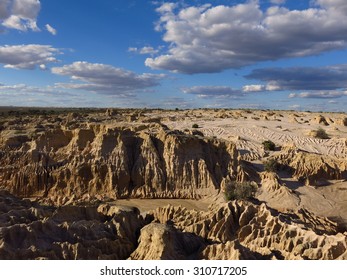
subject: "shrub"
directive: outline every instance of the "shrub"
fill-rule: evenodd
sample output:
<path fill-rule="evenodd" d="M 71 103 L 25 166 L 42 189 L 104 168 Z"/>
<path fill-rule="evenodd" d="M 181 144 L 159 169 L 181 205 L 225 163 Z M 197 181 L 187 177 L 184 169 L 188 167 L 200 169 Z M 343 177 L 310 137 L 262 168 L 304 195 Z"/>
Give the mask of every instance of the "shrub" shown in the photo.
<path fill-rule="evenodd" d="M 199 128 L 199 125 L 195 123 L 192 125 L 192 128 Z"/>
<path fill-rule="evenodd" d="M 279 165 L 277 161 L 276 160 L 272 158 L 273 159 L 270 159 L 265 162 L 264 163 L 264 170 L 268 172 L 275 172 L 279 169 Z"/>
<path fill-rule="evenodd" d="M 193 130 L 192 133 L 192 135 L 197 136 L 205 137 L 204 136 L 204 135 L 201 131 L 197 130 Z"/>
<path fill-rule="evenodd" d="M 274 151 L 276 146 L 275 147 L 275 143 L 270 140 L 265 140 L 267 141 L 262 142 L 263 146 L 266 151 Z"/>
<path fill-rule="evenodd" d="M 249 182 L 245 182 L 239 183 L 241 182 L 231 181 L 226 187 L 225 193 L 224 193 L 226 200 L 246 199 L 248 199 L 252 197 L 254 197 L 256 191 L 256 187 L 254 183 Z"/>
<path fill-rule="evenodd" d="M 320 128 L 316 131 L 315 135 L 316 133 L 315 137 L 321 139 L 329 139 L 329 137 L 325 130 L 321 128 Z"/>

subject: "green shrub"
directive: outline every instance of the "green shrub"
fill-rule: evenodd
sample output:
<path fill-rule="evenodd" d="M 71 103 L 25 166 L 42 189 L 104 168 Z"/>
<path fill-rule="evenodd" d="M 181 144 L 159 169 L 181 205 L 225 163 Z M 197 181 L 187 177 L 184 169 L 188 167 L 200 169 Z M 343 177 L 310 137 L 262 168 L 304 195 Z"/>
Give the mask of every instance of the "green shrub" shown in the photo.
<path fill-rule="evenodd" d="M 270 159 L 265 162 L 264 163 L 264 170 L 268 172 L 275 172 L 279 169 L 279 165 L 277 161 L 276 160 L 272 158 L 273 159 Z"/>
<path fill-rule="evenodd" d="M 246 199 L 248 199 L 254 196 L 257 188 L 256 187 L 253 183 L 249 182 L 245 182 L 239 183 L 241 182 L 231 181 L 226 187 L 225 193 L 224 193 L 226 200 Z"/>
<path fill-rule="evenodd" d="M 321 128 L 320 128 L 316 131 L 315 135 L 316 133 L 315 137 L 321 139 L 329 139 L 329 137 L 325 130 Z"/>
<path fill-rule="evenodd" d="M 275 143 L 270 140 L 265 140 L 267 141 L 262 142 L 262 144 L 265 150 L 268 151 L 274 151 L 276 146 L 275 147 Z"/>
<path fill-rule="evenodd" d="M 195 123 L 192 125 L 192 128 L 199 128 L 199 125 Z"/>

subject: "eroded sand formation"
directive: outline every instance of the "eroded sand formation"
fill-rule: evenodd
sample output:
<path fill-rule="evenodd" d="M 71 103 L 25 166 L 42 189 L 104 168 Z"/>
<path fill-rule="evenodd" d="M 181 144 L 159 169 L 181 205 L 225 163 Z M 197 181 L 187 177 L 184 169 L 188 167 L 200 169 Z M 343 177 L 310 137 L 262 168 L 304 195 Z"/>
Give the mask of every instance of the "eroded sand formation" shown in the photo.
<path fill-rule="evenodd" d="M 343 114 L 328 114 L 235 110 L 192 110 L 180 111 L 108 109 L 104 111 L 39 114 L 3 113 L 0 123 L 0 249 L 0 259 L 253 259 L 347 259 L 347 117 Z M 257 186 L 255 197 L 249 200 L 225 201 L 224 192 L 229 184 L 235 182 L 250 182 Z M 264 161 L 276 161 L 276 172 L 264 172 Z M 276 145 L 275 151 L 266 151 L 261 143 L 271 139 Z M 320 139 L 313 133 L 323 126 L 330 139 Z M 174 206 L 168 206 L 169 200 Z"/>

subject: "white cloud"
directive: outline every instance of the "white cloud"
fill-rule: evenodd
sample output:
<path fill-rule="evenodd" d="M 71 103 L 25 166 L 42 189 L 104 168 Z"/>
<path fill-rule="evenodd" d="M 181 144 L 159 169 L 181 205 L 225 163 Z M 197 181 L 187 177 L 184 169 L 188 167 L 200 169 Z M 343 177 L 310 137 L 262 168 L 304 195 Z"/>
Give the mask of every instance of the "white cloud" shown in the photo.
<path fill-rule="evenodd" d="M 25 69 L 33 69 L 37 66 L 40 66 L 41 69 L 49 63 L 55 62 L 58 60 L 54 57 L 58 54 L 60 54 L 59 50 L 49 45 L 39 45 L 31 44 L 29 45 L 15 45 L 11 46 L 7 45 L 3 46 L 0 46 L 0 64 L 4 64 L 4 68 Z"/>
<path fill-rule="evenodd" d="M 40 0 L 0 0 L 0 22 L 4 27 L 12 29 L 16 29 L 22 31 L 26 31 L 30 30 L 35 31 L 39 31 L 36 21 L 41 7 Z"/>
<path fill-rule="evenodd" d="M 140 51 L 140 54 L 154 54 L 158 53 L 158 50 L 156 50 L 152 47 L 148 46 L 147 47 L 143 47 Z"/>
<path fill-rule="evenodd" d="M 150 46 L 145 46 L 140 49 L 136 47 L 130 47 L 128 48 L 128 52 L 130 52 L 142 54 L 149 54 L 151 55 L 156 54 L 160 51 L 158 50 L 157 50 Z"/>
<path fill-rule="evenodd" d="M 347 97 L 347 91 L 307 91 L 309 92 L 293 93 L 289 94 L 288 98 L 305 98 L 324 99 L 334 99 L 343 97 Z"/>
<path fill-rule="evenodd" d="M 247 85 L 243 86 L 242 90 L 245 92 L 255 92 L 272 91 L 276 91 L 281 90 L 281 87 L 275 83 L 270 83 L 266 85 Z"/>
<path fill-rule="evenodd" d="M 243 96 L 243 95 L 242 91 L 234 89 L 230 87 L 226 86 L 195 86 L 191 87 L 187 87 L 181 88 L 182 92 L 188 94 L 193 94 L 199 96 L 197 97 L 206 98 L 221 98 L 232 97 L 237 98 Z"/>
<path fill-rule="evenodd" d="M 72 96 L 73 94 L 63 91 L 59 90 L 54 87 L 50 86 L 41 87 L 31 86 L 24 84 L 7 85 L 3 84 L 0 83 L 0 94 L 21 95 L 33 95 L 40 96 L 38 95 L 55 96 Z"/>
<path fill-rule="evenodd" d="M 319 6 L 325 7 L 325 8 L 333 10 L 336 12 L 343 13 L 347 13 L 347 2 L 344 0 L 316 0 L 315 3 Z"/>
<path fill-rule="evenodd" d="M 301 67 L 279 68 L 266 68 L 253 70 L 250 74 L 245 76 L 247 79 L 255 79 L 267 82 L 266 86 L 267 90 L 309 90 L 333 90 L 347 88 L 347 64 L 342 64 L 338 65 L 333 65 L 322 67 Z"/>
<path fill-rule="evenodd" d="M 111 65 L 83 62 L 79 61 L 62 67 L 56 67 L 52 68 L 52 73 L 59 75 L 70 76 L 72 80 L 84 82 L 82 83 L 73 83 L 57 84 L 57 86 L 68 89 L 79 89 L 104 94 L 116 95 L 118 96 L 123 95 L 127 96 L 136 92 L 145 90 L 152 87 L 159 85 L 159 81 L 165 77 L 163 74 L 159 75 L 145 73 L 139 75 L 133 72 L 111 66 Z"/>
<path fill-rule="evenodd" d="M 53 35 L 56 35 L 57 33 L 56 29 L 51 26 L 52 25 L 46 24 L 45 26 L 47 31 Z"/>
<path fill-rule="evenodd" d="M 134 53 L 138 52 L 138 48 L 134 47 L 129 47 L 128 50 L 128 52 L 136 52 Z"/>
<path fill-rule="evenodd" d="M 94 94 L 80 94 L 76 92 L 66 91 L 57 88 L 53 86 L 41 86 L 41 87 L 24 84 L 5 85 L 0 83 L 0 92 L 1 104 L 4 106 L 8 105 L 13 106 L 30 106 L 57 107 L 55 106 L 68 107 L 105 107 L 111 102 L 106 95 L 101 99 L 96 99 Z"/>
<path fill-rule="evenodd" d="M 200 6 L 180 8 L 177 4 L 166 3 L 156 10 L 160 13 L 160 19 L 156 29 L 164 32 L 163 39 L 169 46 L 168 52 L 155 57 L 146 59 L 145 64 L 154 69 L 162 69 L 190 74 L 199 73 L 219 72 L 231 68 L 237 68 L 263 61 L 292 57 L 298 57 L 314 55 L 327 51 L 345 48 L 347 44 L 347 12 L 343 12 L 347 4 L 346 0 L 316 0 L 316 8 L 308 8 L 304 10 L 290 10 L 284 7 L 272 6 L 267 11 L 262 11 L 257 1 L 250 1 L 244 4 L 229 6 Z"/>
<path fill-rule="evenodd" d="M 257 92 L 266 91 L 266 86 L 264 85 L 245 85 L 242 90 L 245 92 Z"/>

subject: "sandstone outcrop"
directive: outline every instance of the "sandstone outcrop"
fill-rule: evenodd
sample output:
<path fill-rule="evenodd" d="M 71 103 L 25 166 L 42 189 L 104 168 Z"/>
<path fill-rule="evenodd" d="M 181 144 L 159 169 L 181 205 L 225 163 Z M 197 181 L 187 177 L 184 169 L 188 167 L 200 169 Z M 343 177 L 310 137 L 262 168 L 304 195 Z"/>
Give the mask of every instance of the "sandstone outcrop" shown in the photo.
<path fill-rule="evenodd" d="M 192 233 L 210 242 L 200 253 L 200 257 L 211 259 L 217 258 L 224 259 L 340 259 L 347 259 L 347 234 L 338 233 L 337 225 L 325 218 L 319 218 L 306 210 L 302 210 L 296 213 L 280 213 L 269 208 L 265 204 L 257 205 L 243 201 L 233 201 L 205 212 L 188 211 L 184 208 L 170 206 L 158 209 L 152 213 L 154 220 L 163 223 L 171 223 L 178 229 L 184 232 Z"/>
<path fill-rule="evenodd" d="M 314 124 L 318 124 L 326 126 L 330 125 L 329 124 L 325 117 L 321 115 L 320 115 L 318 116 L 317 116 L 311 120 L 311 123 Z"/>
<path fill-rule="evenodd" d="M 286 211 L 288 209 L 295 209 L 299 206 L 300 199 L 296 193 L 285 185 L 286 184 L 282 182 L 277 174 L 273 172 L 262 172 L 261 175 L 261 187 L 258 192 L 257 197 L 260 201 L 266 201 L 268 205 L 277 209 L 278 210 Z"/>
<path fill-rule="evenodd" d="M 340 118 L 335 120 L 335 124 L 342 126 L 347 126 L 347 117 L 343 117 L 345 118 Z"/>
<path fill-rule="evenodd" d="M 278 155 L 274 157 L 282 166 L 290 168 L 293 172 L 293 177 L 301 181 L 303 181 L 308 185 L 318 186 L 326 183 L 326 180 L 347 180 L 347 158 L 343 158 L 339 159 L 338 158 L 305 152 L 292 147 L 287 147 Z"/>
<path fill-rule="evenodd" d="M 186 134 L 180 131 L 171 131 L 164 126 L 158 124 L 148 125 L 134 125 L 130 128 L 118 126 L 109 127 L 105 125 L 91 125 L 87 128 L 67 129 L 60 128 L 44 131 L 30 139 L 24 138 L 8 139 L 2 144 L 0 156 L 0 184 L 12 193 L 23 197 L 36 196 L 47 198 L 58 204 L 66 203 L 65 199 L 73 200 L 86 199 L 90 197 L 103 197 L 120 198 L 125 197 L 146 198 L 196 198 L 217 192 L 223 179 L 228 176 L 236 178 L 238 165 L 238 153 L 234 144 L 230 142 Z"/>
<path fill-rule="evenodd" d="M 1 111 L 0 130 L 0 259 L 257 259 L 347 259 L 346 211 L 347 167 L 346 115 L 341 113 L 273 112 L 266 110 L 224 110 L 96 109 L 56 109 L 48 110 L 22 110 Z M 327 126 L 330 139 L 307 137 L 307 132 L 323 126 Z M 264 172 L 264 162 L 274 160 L 277 164 L 272 172 Z M 262 142 L 272 140 L 276 145 L 275 151 L 265 151 Z M 237 195 L 224 195 L 229 190 L 238 190 Z M 240 199 L 226 202 L 225 197 Z M 193 129 L 193 124 L 198 124 L 198 128 Z"/>
<path fill-rule="evenodd" d="M 150 260 L 157 259 L 166 260 L 197 259 L 196 255 L 204 245 L 204 240 L 193 234 L 182 232 L 170 225 L 157 223 L 152 223 L 141 229 L 138 248 L 131 254 L 130 259 L 139 260 Z"/>
<path fill-rule="evenodd" d="M 278 212 L 264 205 L 245 201 L 234 201 L 212 206 L 205 211 L 188 210 L 183 207 L 161 207 L 142 217 L 138 209 L 131 207 L 120 207 L 107 203 L 85 206 L 43 206 L 28 200 L 19 199 L 2 190 L 0 194 L 0 259 L 343 259 L 347 259 L 347 233 L 339 232 L 337 224 L 325 218 L 318 217 L 304 209 L 297 212 Z"/>
<path fill-rule="evenodd" d="M 0 191 L 0 259 L 127 259 L 136 247 L 136 242 L 141 228 L 144 222 L 137 209 L 120 209 L 116 207 L 107 205 L 93 206 L 81 206 L 45 207 L 27 200 L 22 200 L 15 197 L 6 192 Z"/>

